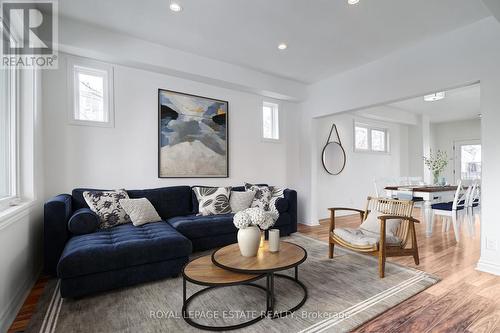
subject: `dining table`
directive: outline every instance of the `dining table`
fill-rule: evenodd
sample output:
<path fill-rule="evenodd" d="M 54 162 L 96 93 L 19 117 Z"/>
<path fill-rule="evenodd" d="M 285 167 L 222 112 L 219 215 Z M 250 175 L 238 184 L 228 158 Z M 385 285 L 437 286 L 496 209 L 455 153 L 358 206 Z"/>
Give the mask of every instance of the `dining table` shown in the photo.
<path fill-rule="evenodd" d="M 387 196 L 393 198 L 400 198 L 400 196 L 409 196 L 410 199 L 420 199 L 423 203 L 423 210 L 422 215 L 426 230 L 426 234 L 429 238 L 432 234 L 433 228 L 432 203 L 437 202 L 452 201 L 458 186 L 450 185 L 441 186 L 433 185 L 434 186 L 426 185 L 400 185 L 398 186 L 387 186 L 384 188 Z"/>

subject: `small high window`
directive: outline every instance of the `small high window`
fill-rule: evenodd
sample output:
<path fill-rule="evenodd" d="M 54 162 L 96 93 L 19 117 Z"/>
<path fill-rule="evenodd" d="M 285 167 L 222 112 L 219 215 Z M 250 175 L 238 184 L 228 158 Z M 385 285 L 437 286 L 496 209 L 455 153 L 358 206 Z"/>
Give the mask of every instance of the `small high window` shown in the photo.
<path fill-rule="evenodd" d="M 71 110 L 70 120 L 73 124 L 113 127 L 113 99 L 112 88 L 113 70 L 110 65 L 98 62 L 87 60 L 70 60 L 68 69 L 70 80 L 72 101 L 70 110 Z"/>
<path fill-rule="evenodd" d="M 355 123 L 354 128 L 354 150 L 362 152 L 380 152 L 385 153 L 389 152 L 389 134 L 388 129 L 375 127 L 368 125 L 357 123 Z"/>
<path fill-rule="evenodd" d="M 262 111 L 262 120 L 263 118 L 262 124 L 263 126 L 262 131 L 262 135 L 264 139 L 269 140 L 274 140 L 278 141 L 280 139 L 279 128 L 279 109 L 277 104 L 265 102 L 264 101 Z"/>

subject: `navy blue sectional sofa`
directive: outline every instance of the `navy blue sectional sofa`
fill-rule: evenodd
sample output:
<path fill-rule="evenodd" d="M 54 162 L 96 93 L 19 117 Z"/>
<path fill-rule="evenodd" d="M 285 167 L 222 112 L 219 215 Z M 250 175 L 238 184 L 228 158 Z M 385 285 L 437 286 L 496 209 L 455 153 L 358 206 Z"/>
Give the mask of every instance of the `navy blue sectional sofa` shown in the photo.
<path fill-rule="evenodd" d="M 68 222 L 76 211 L 88 208 L 82 192 L 96 189 L 74 189 L 71 194 L 61 194 L 47 201 L 44 208 L 44 246 L 45 272 L 61 280 L 60 288 L 62 297 L 80 297 L 90 294 L 178 275 L 192 252 L 215 248 L 236 242 L 237 231 L 232 222 L 233 215 L 195 216 L 198 212 L 198 202 L 190 186 L 178 186 L 154 189 L 126 191 L 130 198 L 148 198 L 163 220 L 135 227 L 131 223 L 76 236 L 68 230 Z M 280 216 L 274 227 L 280 229 L 280 235 L 288 235 L 297 231 L 297 191 L 286 189 L 283 198 L 276 203 Z M 235 187 L 232 191 L 244 191 L 244 187 Z"/>

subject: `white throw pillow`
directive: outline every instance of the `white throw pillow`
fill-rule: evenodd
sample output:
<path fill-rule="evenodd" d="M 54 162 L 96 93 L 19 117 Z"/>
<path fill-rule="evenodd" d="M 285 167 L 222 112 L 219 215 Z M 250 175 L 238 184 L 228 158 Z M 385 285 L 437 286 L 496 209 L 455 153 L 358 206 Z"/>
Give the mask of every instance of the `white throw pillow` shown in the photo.
<path fill-rule="evenodd" d="M 138 226 L 149 223 L 161 221 L 161 218 L 158 214 L 154 207 L 151 203 L 147 198 L 140 198 L 136 199 L 122 199 L 118 201 L 122 207 L 129 216 L 134 226 Z"/>
<path fill-rule="evenodd" d="M 118 200 L 130 198 L 125 190 L 105 191 L 100 191 L 96 190 L 94 191 L 84 191 L 83 196 L 89 208 L 99 216 L 100 220 L 99 229 L 106 229 L 122 224 L 130 223 L 131 221 L 129 216 L 121 206 Z"/>
<path fill-rule="evenodd" d="M 198 200 L 199 206 L 199 211 L 198 215 L 206 216 L 211 215 L 226 214 L 231 213 L 231 207 L 229 203 L 229 199 L 231 190 L 231 187 L 193 187 L 193 191 L 194 191 Z"/>
<path fill-rule="evenodd" d="M 376 211 L 371 211 L 368 215 L 367 219 L 360 225 L 360 229 L 374 233 L 380 234 L 380 223 L 378 219 L 379 216 L 384 214 L 380 212 Z M 392 237 L 396 235 L 397 230 L 401 223 L 401 219 L 392 219 L 390 220 L 386 220 L 386 236 Z"/>
<path fill-rule="evenodd" d="M 231 191 L 229 202 L 233 213 L 236 213 L 245 209 L 249 208 L 252 202 L 255 195 L 255 191 Z"/>

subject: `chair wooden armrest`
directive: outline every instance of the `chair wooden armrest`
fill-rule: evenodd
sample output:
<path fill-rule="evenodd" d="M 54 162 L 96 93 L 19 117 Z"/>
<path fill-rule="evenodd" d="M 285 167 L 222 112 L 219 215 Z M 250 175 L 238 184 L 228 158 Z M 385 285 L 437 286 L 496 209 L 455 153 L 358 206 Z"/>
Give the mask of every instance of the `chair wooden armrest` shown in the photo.
<path fill-rule="evenodd" d="M 384 221 L 392 219 L 399 219 L 409 221 L 415 223 L 420 223 L 420 221 L 412 217 L 408 217 L 395 215 L 382 215 L 378 217 L 379 220 L 383 220 Z"/>
<path fill-rule="evenodd" d="M 357 212 L 360 214 L 361 218 L 362 221 L 365 213 L 365 211 L 359 209 L 342 207 L 335 207 L 333 208 L 329 208 L 330 212 L 331 212 L 330 223 L 329 232 L 332 232 L 335 228 L 335 212 L 338 211 L 352 211 Z"/>
<path fill-rule="evenodd" d="M 349 211 L 354 211 L 358 212 L 362 214 L 364 214 L 365 211 L 363 210 L 352 208 L 338 207 L 334 207 L 336 208 L 328 208 L 329 210 L 333 212 L 336 211 L 340 210 Z"/>

